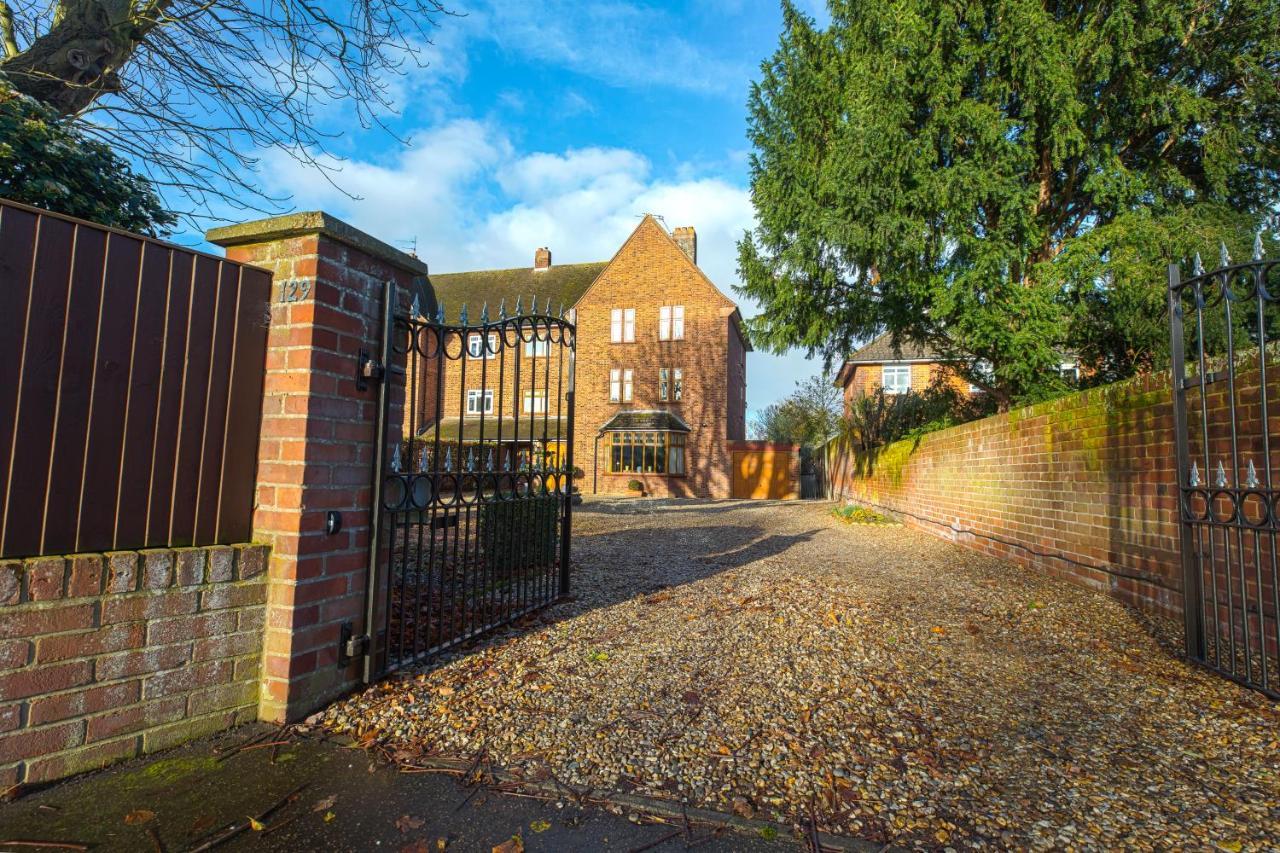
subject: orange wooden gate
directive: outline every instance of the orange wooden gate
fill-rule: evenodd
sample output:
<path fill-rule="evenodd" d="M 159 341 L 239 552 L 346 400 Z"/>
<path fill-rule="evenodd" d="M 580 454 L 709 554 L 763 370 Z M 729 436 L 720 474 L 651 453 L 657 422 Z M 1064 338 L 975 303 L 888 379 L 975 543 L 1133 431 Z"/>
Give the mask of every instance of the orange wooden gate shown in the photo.
<path fill-rule="evenodd" d="M 799 497 L 798 481 L 799 459 L 799 447 L 791 445 L 743 441 L 730 443 L 732 466 L 732 497 L 738 499 L 795 499 Z"/>

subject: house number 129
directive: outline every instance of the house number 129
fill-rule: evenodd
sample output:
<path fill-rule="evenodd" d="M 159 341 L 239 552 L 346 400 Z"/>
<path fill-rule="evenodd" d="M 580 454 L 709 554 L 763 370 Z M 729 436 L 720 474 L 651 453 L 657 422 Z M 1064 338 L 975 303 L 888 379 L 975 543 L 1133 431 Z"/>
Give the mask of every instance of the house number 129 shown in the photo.
<path fill-rule="evenodd" d="M 298 302 L 304 300 L 308 297 L 311 287 L 311 283 L 309 279 L 286 279 L 281 282 L 281 292 L 280 301 L 284 303 Z"/>

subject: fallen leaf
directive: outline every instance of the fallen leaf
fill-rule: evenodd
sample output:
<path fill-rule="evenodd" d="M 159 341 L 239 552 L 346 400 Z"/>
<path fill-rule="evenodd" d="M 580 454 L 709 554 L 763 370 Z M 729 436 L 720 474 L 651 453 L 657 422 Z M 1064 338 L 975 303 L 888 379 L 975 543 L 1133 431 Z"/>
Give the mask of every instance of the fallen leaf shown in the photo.
<path fill-rule="evenodd" d="M 517 835 L 510 839 L 492 848 L 492 853 L 523 853 L 524 847 L 521 836 Z"/>
<path fill-rule="evenodd" d="M 330 810 L 336 803 L 336 794 L 334 795 L 330 795 L 316 802 L 312 810 L 313 813 Z"/>
<path fill-rule="evenodd" d="M 267 825 L 253 817 L 248 818 L 250 828 L 255 831 L 261 831 L 265 829 Z"/>
<path fill-rule="evenodd" d="M 124 823 L 128 825 L 139 825 L 147 823 L 154 819 L 156 816 L 155 812 L 144 809 L 137 809 L 127 814 L 124 818 Z"/>
<path fill-rule="evenodd" d="M 738 796 L 733 798 L 732 803 L 732 808 L 733 812 L 746 819 L 751 819 L 755 813 L 755 809 L 745 797 Z"/>
<path fill-rule="evenodd" d="M 411 816 L 406 814 L 397 819 L 395 823 L 396 828 L 402 833 L 406 833 L 412 830 L 416 830 L 422 827 L 425 822 L 423 819 Z"/>
<path fill-rule="evenodd" d="M 536 833 L 540 833 L 545 831 L 551 827 L 551 825 L 548 821 L 542 820 L 535 820 L 530 825 L 531 829 Z"/>
<path fill-rule="evenodd" d="M 336 817 L 335 813 L 331 811 L 327 811 L 323 817 L 323 821 L 326 823 L 333 821 Z"/>

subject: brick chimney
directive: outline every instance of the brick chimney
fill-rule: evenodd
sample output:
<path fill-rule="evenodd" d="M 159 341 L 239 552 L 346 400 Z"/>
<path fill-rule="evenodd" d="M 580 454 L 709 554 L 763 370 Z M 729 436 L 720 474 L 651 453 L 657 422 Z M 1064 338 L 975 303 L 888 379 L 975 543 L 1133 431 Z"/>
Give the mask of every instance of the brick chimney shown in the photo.
<path fill-rule="evenodd" d="M 697 240 L 695 228 L 691 226 L 683 226 L 674 228 L 672 236 L 676 243 L 695 264 L 697 263 Z"/>
<path fill-rule="evenodd" d="M 551 266 L 551 253 L 548 247 L 541 247 L 535 250 L 534 267 L 535 270 L 548 270 Z"/>

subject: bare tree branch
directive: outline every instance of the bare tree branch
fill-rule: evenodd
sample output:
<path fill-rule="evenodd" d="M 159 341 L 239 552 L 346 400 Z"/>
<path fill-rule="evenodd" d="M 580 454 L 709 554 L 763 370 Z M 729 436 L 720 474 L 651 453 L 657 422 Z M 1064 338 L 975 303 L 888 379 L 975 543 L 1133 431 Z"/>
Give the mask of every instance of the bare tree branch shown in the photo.
<path fill-rule="evenodd" d="M 452 14 L 437 0 L 0 0 L 0 33 L 5 45 L 0 74 L 11 87 L 76 119 L 90 135 L 105 141 L 135 161 L 150 178 L 184 196 L 197 216 L 215 202 L 258 210 L 277 210 L 285 200 L 268 194 L 258 180 L 259 157 L 265 150 L 279 150 L 332 180 L 334 158 L 329 149 L 340 110 L 351 111 L 361 127 L 385 127 L 384 118 L 395 111 L 393 79 L 423 65 L 421 54 L 440 18 Z"/>

